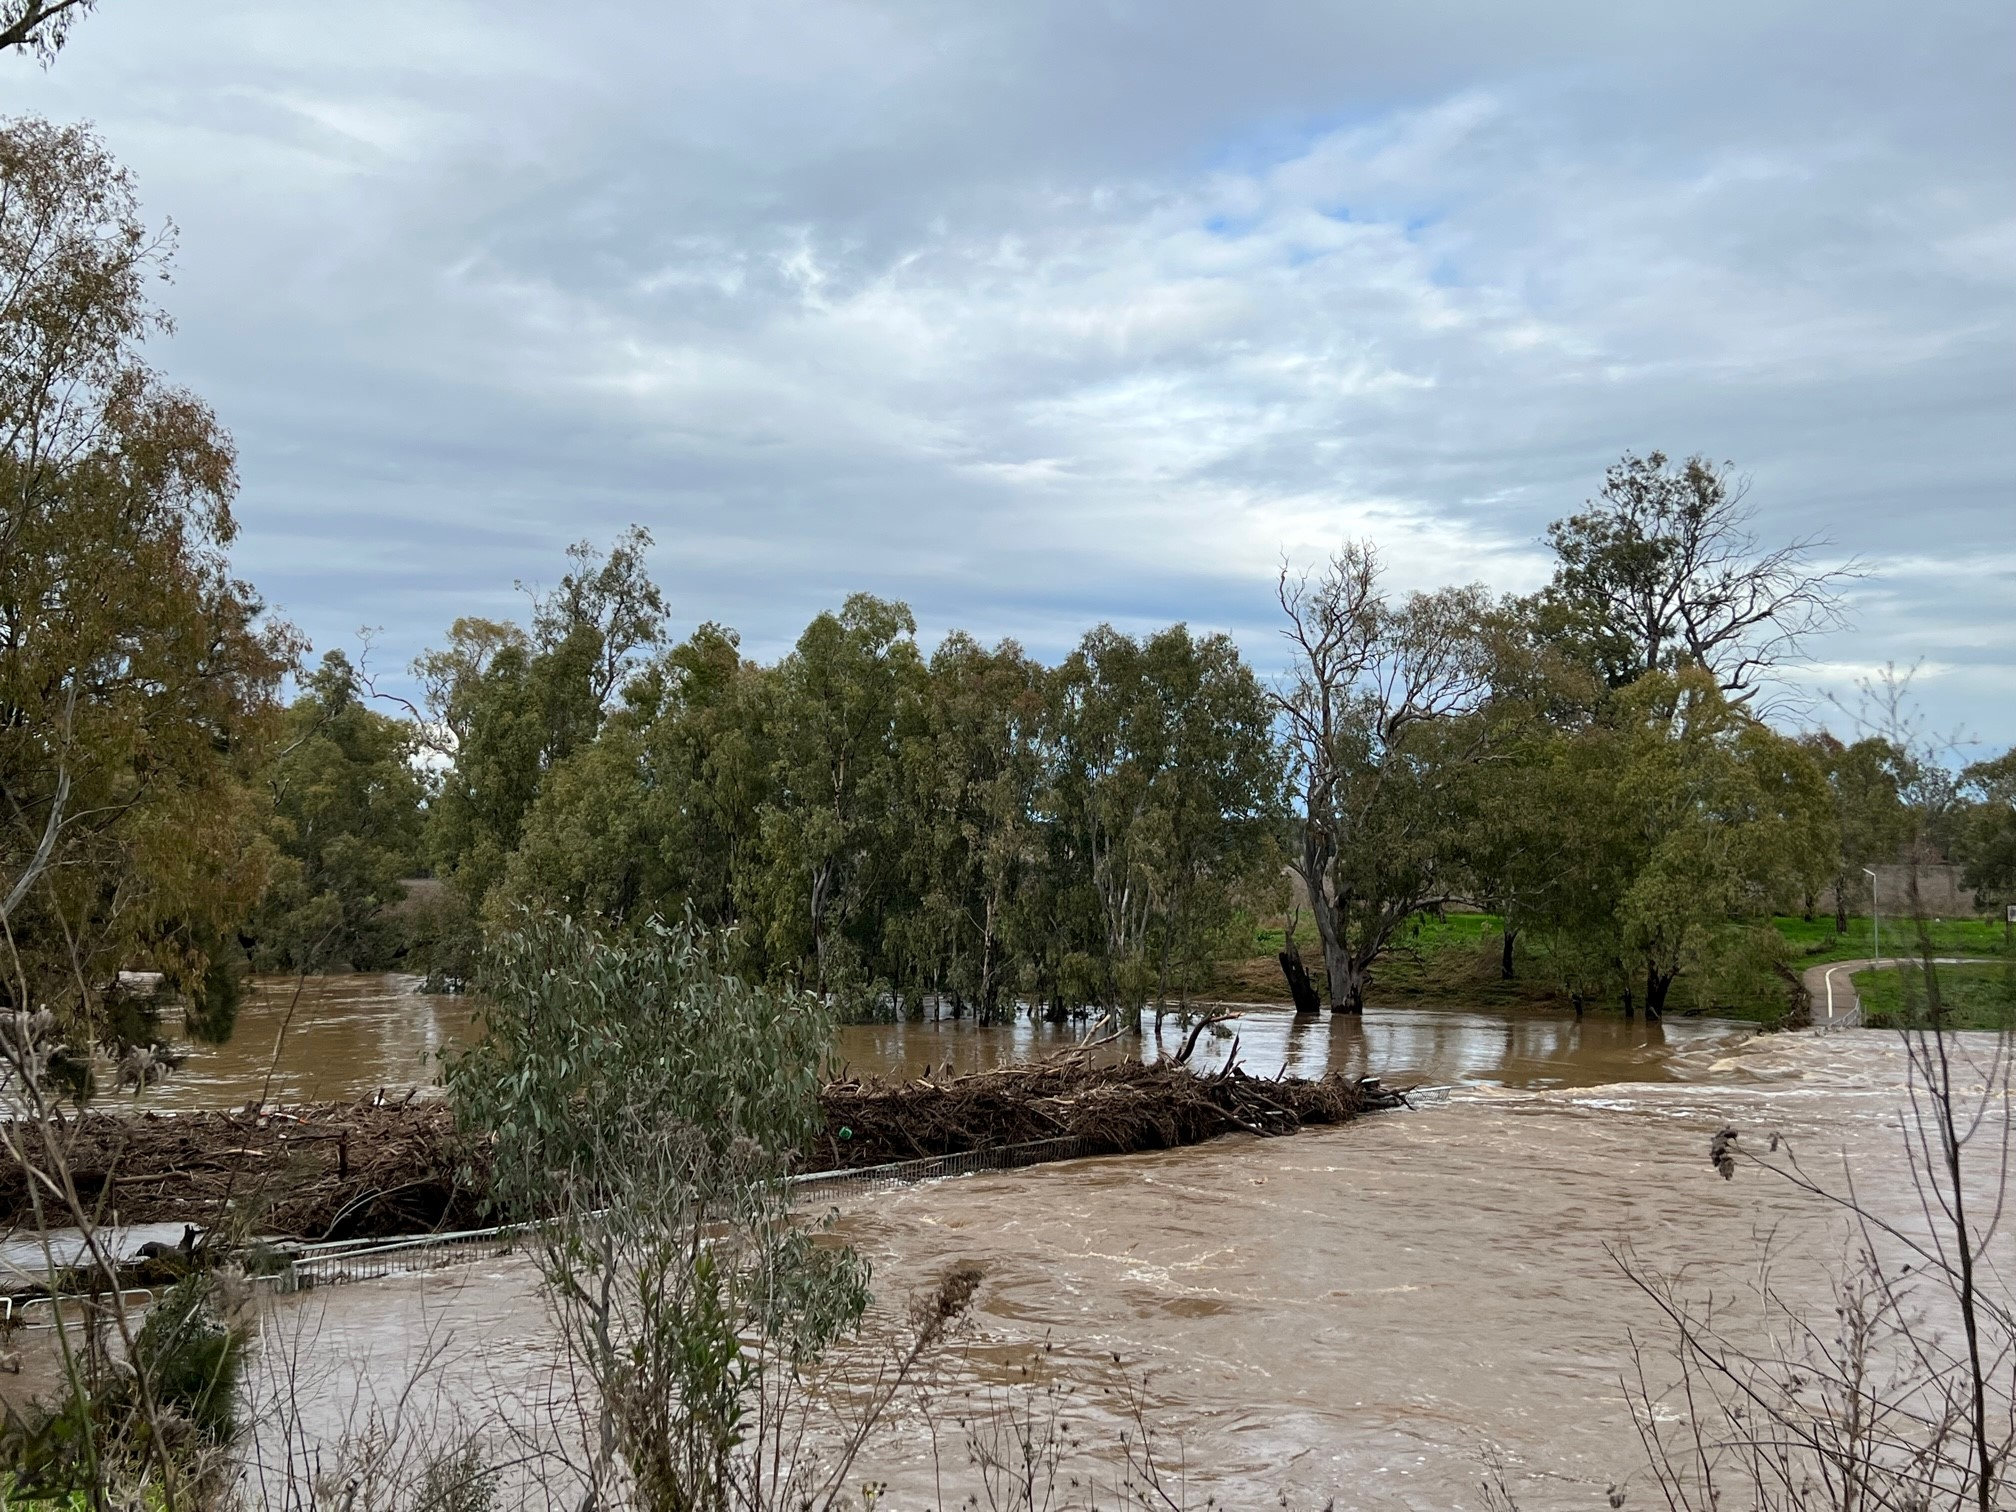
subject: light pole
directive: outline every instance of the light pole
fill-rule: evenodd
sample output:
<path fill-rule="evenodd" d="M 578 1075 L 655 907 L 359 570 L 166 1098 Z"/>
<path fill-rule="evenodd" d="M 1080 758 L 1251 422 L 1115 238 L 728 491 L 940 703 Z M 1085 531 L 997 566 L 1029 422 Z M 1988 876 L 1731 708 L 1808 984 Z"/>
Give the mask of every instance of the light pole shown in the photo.
<path fill-rule="evenodd" d="M 1872 926 L 1875 958 L 1879 963 L 1881 959 L 1880 946 L 1880 909 L 1878 899 L 1878 882 L 1877 873 L 1872 869 L 1865 867 L 1862 871 L 1871 878 L 1872 890 Z"/>

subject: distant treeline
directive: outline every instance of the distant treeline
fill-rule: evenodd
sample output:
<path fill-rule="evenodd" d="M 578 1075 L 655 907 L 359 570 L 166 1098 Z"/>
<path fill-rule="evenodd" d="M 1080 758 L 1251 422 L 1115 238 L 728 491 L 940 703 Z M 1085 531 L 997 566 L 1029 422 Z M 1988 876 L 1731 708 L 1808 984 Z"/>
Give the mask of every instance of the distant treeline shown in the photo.
<path fill-rule="evenodd" d="M 666 645 L 666 604 L 645 570 L 649 536 L 633 529 L 604 554 L 584 544 L 523 625 L 465 618 L 415 668 L 424 701 L 402 720 L 377 711 L 340 652 L 308 678 L 272 781 L 280 873 L 246 935 L 267 966 L 406 959 L 459 976 L 484 930 L 538 908 L 591 916 L 619 930 L 656 915 L 731 928 L 743 970 L 831 995 L 860 1015 L 915 1011 L 928 1001 L 990 1017 L 1027 1002 L 1053 1014 L 1112 1009 L 1125 1018 L 1209 989 L 1217 961 L 1251 953 L 1256 922 L 1286 916 L 1312 951 L 1311 977 L 1332 1008 L 1358 1009 L 1375 966 L 1419 913 L 1468 901 L 1505 916 L 1507 966 L 1521 937 L 1564 997 L 1631 1009 L 1790 998 L 1783 943 L 1767 919 L 1851 894 L 1861 868 L 1920 845 L 1970 858 L 1983 893 L 2009 886 L 2011 760 L 1953 775 L 1884 737 L 1785 736 L 1758 715 L 1779 661 L 1836 613 L 1832 575 L 1754 541 L 1729 471 L 1654 455 L 1620 462 L 1589 507 L 1551 530 L 1560 569 L 1541 594 L 1499 599 L 1474 586 L 1395 596 L 1366 544 L 1278 582 L 1289 667 L 1263 679 L 1226 635 L 1094 629 L 1056 666 L 955 632 L 926 654 L 905 606 L 860 595 L 814 620 L 780 661 L 759 665 L 717 624 Z M 421 866 L 444 882 L 447 901 L 428 911 L 387 914 L 401 875 Z M 1916 820 L 1932 786 L 1944 788 L 1933 835 Z"/>

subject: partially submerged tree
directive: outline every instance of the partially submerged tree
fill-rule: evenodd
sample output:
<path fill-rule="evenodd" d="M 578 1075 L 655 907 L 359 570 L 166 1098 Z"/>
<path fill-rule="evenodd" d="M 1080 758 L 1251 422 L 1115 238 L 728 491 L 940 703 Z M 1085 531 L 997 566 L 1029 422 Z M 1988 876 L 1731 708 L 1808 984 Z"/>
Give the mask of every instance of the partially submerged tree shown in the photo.
<path fill-rule="evenodd" d="M 1642 984 L 1644 1008 L 1652 1016 L 1663 1014 L 1673 985 L 1683 972 L 1708 969 L 1719 955 L 1740 947 L 1745 923 L 1764 929 L 1780 898 L 1797 894 L 1828 873 L 1837 845 L 1824 778 L 1806 752 L 1728 702 L 1705 672 L 1689 671 L 1674 676 L 1648 675 L 1618 697 L 1617 719 L 1602 737 L 1582 743 L 1578 753 L 1585 777 L 1580 800 L 1605 815 L 1609 832 L 1595 873 L 1606 877 L 1629 993 Z"/>
<path fill-rule="evenodd" d="M 1062 954 L 1056 983 L 1074 997 L 1117 1009 L 1130 1023 L 1152 996 L 1159 1004 L 1187 987 L 1230 920 L 1239 886 L 1267 847 L 1267 828 L 1280 811 L 1281 763 L 1270 739 L 1268 697 L 1227 636 L 1197 637 L 1180 624 L 1139 640 L 1104 625 L 1089 633 L 1052 676 L 1047 738 L 1048 785 L 1041 801 L 1050 865 L 1048 900 Z"/>
<path fill-rule="evenodd" d="M 1485 626 L 1491 607 L 1480 588 L 1452 588 L 1393 602 L 1380 585 L 1380 563 L 1371 545 L 1350 542 L 1319 571 L 1296 575 L 1283 569 L 1277 590 L 1293 662 L 1275 698 L 1292 760 L 1291 779 L 1299 800 L 1299 834 L 1290 856 L 1321 944 L 1333 1011 L 1361 1012 L 1368 972 L 1412 915 L 1459 897 L 1462 879 L 1451 824 L 1457 785 L 1482 749 L 1481 732 L 1470 723 L 1490 692 Z"/>
<path fill-rule="evenodd" d="M 747 900 L 764 921 L 767 946 L 776 962 L 819 991 L 865 988 L 877 938 L 898 895 L 903 837 L 895 832 L 902 787 L 900 745 L 921 726 L 925 670 L 910 609 L 904 605 L 856 593 L 837 614 L 821 614 L 807 627 L 772 679 L 766 725 L 773 754 L 770 795 L 759 819 L 765 866 L 751 878 Z"/>
<path fill-rule="evenodd" d="M 930 688 L 922 728 L 904 747 L 904 783 L 911 836 L 910 863 L 917 906 L 904 943 L 922 982 L 944 989 L 958 1014 L 971 1007 L 984 1022 L 1005 1015 L 1029 975 L 1022 947 L 1030 937 L 1032 905 L 1040 870 L 1041 839 L 1036 812 L 1044 775 L 1045 669 L 1010 641 L 990 649 L 956 631 L 940 644 L 929 663 Z"/>
<path fill-rule="evenodd" d="M 267 893 L 248 925 L 257 966 L 303 972 L 388 965 L 393 944 L 386 911 L 406 898 L 402 880 L 418 869 L 424 789 L 413 763 L 415 727 L 369 708 L 355 670 L 341 651 L 331 651 L 304 681 L 301 694 L 287 712 L 283 746 L 265 775 L 272 809 L 267 828 L 277 855 Z"/>
<path fill-rule="evenodd" d="M 1776 670 L 1800 655 L 1805 640 L 1841 624 L 1843 586 L 1861 575 L 1856 563 L 1824 568 L 1815 562 L 1823 543 L 1808 538 L 1766 549 L 1753 530 L 1747 480 L 1697 455 L 1675 465 L 1657 451 L 1642 457 L 1628 453 L 1607 471 L 1603 488 L 1583 512 L 1555 522 L 1547 534 L 1559 564 L 1544 599 L 1562 629 L 1619 687 L 1649 672 L 1701 667 L 1733 703 L 1749 702 Z"/>
<path fill-rule="evenodd" d="M 144 337 L 166 325 L 146 293 L 163 268 L 166 247 L 141 224 L 131 181 L 88 131 L 20 119 L 0 127 L 0 731 L 0 920 L 8 940 L 6 1004 L 54 1008 L 70 1032 L 105 1033 L 97 1010 L 120 968 L 152 961 L 199 998 L 229 988 L 226 940 L 258 896 L 268 862 L 254 781 L 278 728 L 280 679 L 297 652 L 293 632 L 267 620 L 252 588 L 233 577 L 223 551 L 233 539 L 234 458 L 229 440 L 201 400 L 162 381 L 138 355 Z"/>

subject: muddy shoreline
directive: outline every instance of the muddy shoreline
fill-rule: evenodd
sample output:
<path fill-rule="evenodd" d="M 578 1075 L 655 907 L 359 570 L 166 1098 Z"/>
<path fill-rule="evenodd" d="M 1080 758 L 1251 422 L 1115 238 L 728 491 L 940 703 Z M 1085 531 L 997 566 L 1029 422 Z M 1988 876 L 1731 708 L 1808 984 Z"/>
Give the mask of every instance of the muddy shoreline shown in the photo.
<path fill-rule="evenodd" d="M 445 1101 L 409 1096 L 403 1101 L 368 1100 L 234 1111 L 84 1113 L 56 1128 L 78 1194 L 106 1223 L 184 1222 L 195 1227 L 316 1240 L 418 1234 L 495 1222 L 484 1201 L 484 1144 L 459 1132 Z M 1116 1154 L 1193 1145 L 1226 1133 L 1287 1134 L 1304 1125 L 1334 1125 L 1397 1102 L 1397 1095 L 1348 1076 L 1256 1078 L 1237 1070 L 1204 1075 L 1168 1064 L 1056 1065 L 1009 1067 L 957 1077 L 833 1082 L 821 1093 L 825 1126 L 796 1164 L 804 1172 L 847 1170 L 1049 1140 L 1069 1140 L 1076 1155 Z M 20 1233 L 37 1227 L 27 1171 L 0 1170 L 0 1225 Z M 67 1226 L 69 1215 L 47 1211 L 46 1222 Z"/>

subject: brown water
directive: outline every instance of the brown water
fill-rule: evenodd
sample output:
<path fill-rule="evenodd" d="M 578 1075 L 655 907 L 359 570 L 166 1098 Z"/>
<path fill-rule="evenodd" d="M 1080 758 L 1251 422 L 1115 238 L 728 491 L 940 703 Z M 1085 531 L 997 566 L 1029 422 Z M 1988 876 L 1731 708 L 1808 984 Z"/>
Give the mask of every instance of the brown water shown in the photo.
<path fill-rule="evenodd" d="M 1745 1034 L 1740 1026 L 1715 1021 L 1627 1022 L 1614 1017 L 1535 1013 L 1506 1015 L 1423 1008 L 1371 1009 L 1361 1018 L 1299 1020 L 1279 1007 L 1254 1005 L 1197 1046 L 1194 1061 L 1216 1068 L 1236 1046 L 1242 1065 L 1256 1074 L 1320 1075 L 1331 1069 L 1413 1083 L 1483 1083 L 1530 1089 L 1671 1078 L 1672 1052 Z M 189 1045 L 184 1067 L 145 1095 L 143 1106 L 164 1110 L 239 1106 L 258 1098 L 282 1102 L 339 1100 L 434 1083 L 442 1052 L 466 1041 L 474 1031 L 473 999 L 419 994 L 419 979 L 391 973 L 254 981 L 230 1042 L 222 1046 Z M 891 1074 L 966 1073 L 1070 1048 L 1084 1029 L 1022 1020 L 998 1027 L 947 1019 L 842 1028 L 836 1050 L 835 1071 Z M 1186 1035 L 1171 1019 L 1162 1035 L 1125 1036 L 1103 1048 L 1104 1055 L 1154 1057 L 1179 1051 Z"/>
<path fill-rule="evenodd" d="M 956 1416 L 984 1421 L 986 1403 L 1059 1402 L 1081 1447 L 1064 1472 L 1086 1475 L 1130 1425 L 1115 1386 L 1130 1379 L 1167 1459 L 1181 1454 L 1193 1484 L 1231 1506 L 1479 1508 L 1483 1452 L 1500 1454 L 1525 1509 L 1604 1507 L 1613 1482 L 1638 1506 L 1654 1501 L 1619 1385 L 1632 1335 L 1658 1337 L 1657 1321 L 1609 1248 L 1627 1239 L 1646 1267 L 1693 1266 L 1697 1284 L 1728 1287 L 1750 1270 L 1765 1231 L 1794 1259 L 1780 1283 L 1819 1304 L 1844 1242 L 1833 1213 L 1750 1172 L 1726 1184 L 1706 1164 L 1707 1140 L 1723 1123 L 1786 1134 L 1809 1158 L 1850 1153 L 1866 1193 L 1901 1198 L 1896 1127 L 1905 1078 L 1896 1037 L 1874 1032 L 1752 1037 L 1738 1025 L 1404 1009 L 1302 1024 L 1278 1009 L 1254 1008 L 1230 1026 L 1243 1064 L 1258 1073 L 1344 1071 L 1456 1087 L 1448 1101 L 1275 1142 L 1240 1138 L 1149 1156 L 1079 1161 L 842 1198 L 838 1228 L 873 1260 L 885 1331 L 912 1289 L 965 1260 L 986 1270 L 972 1332 L 940 1382 L 937 1443 L 912 1409 L 871 1447 L 862 1471 L 894 1482 L 893 1506 L 931 1505 L 939 1469 L 960 1503 L 970 1469 Z M 506 1456 L 576 1434 L 560 1356 L 528 1265 L 510 1258 L 423 1276 L 340 1287 L 275 1303 L 261 1373 L 289 1375 L 314 1437 L 398 1411 L 473 1424 Z M 149 1101 L 169 1107 L 241 1102 L 260 1093 L 273 1064 L 272 1097 L 338 1097 L 428 1080 L 432 1056 L 470 1030 L 467 1000 L 419 997 L 408 979 L 376 977 L 310 983 L 273 1058 L 293 988 L 262 987 L 231 1046 L 201 1052 Z M 1070 1029 L 929 1023 L 848 1028 L 838 1056 L 851 1069 L 911 1075 L 976 1069 L 1072 1044 Z M 1106 1054 L 1160 1054 L 1152 1036 L 1116 1042 Z M 1231 1037 L 1204 1042 L 1205 1064 L 1223 1062 Z"/>

